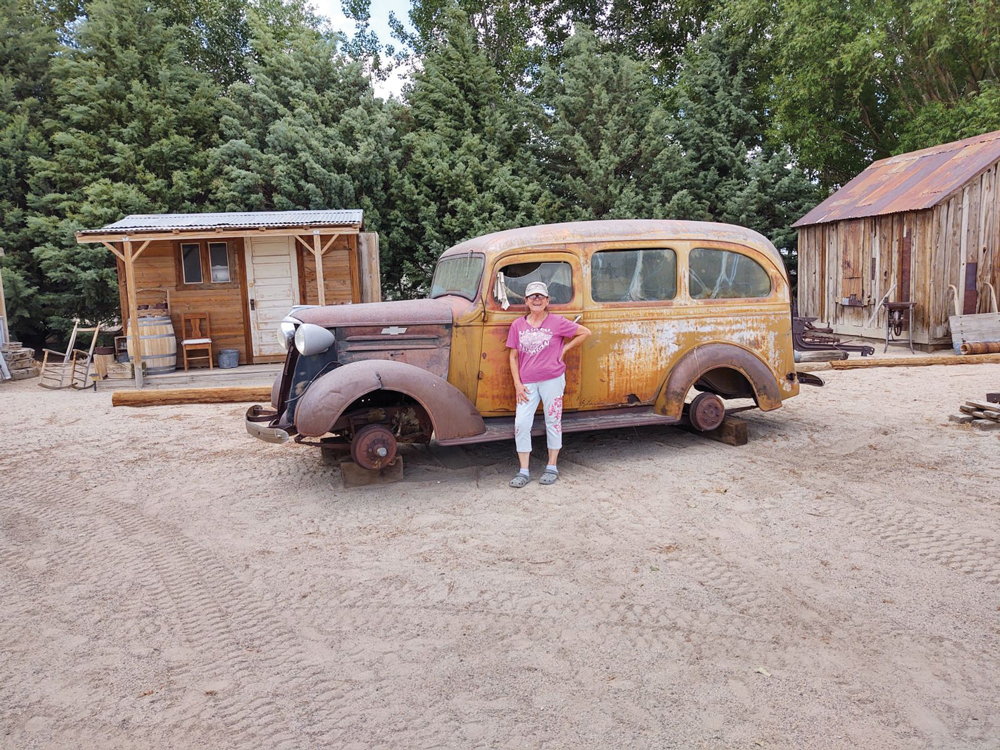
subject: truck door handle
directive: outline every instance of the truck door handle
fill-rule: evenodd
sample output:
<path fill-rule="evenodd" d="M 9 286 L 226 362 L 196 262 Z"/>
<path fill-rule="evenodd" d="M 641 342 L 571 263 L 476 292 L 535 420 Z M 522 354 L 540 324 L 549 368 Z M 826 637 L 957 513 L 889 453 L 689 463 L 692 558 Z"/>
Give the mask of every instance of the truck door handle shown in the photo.
<path fill-rule="evenodd" d="M 255 299 L 251 298 L 249 301 L 250 310 L 255 312 Z"/>

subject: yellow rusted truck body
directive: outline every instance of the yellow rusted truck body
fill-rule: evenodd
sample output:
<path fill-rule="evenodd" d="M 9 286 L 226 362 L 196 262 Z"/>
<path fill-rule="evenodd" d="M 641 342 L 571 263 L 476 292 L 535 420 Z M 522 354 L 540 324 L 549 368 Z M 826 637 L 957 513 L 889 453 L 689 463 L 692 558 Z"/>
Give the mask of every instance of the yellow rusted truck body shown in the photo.
<path fill-rule="evenodd" d="M 247 412 L 246 430 L 265 441 L 318 438 L 321 445 L 349 447 L 358 464 L 374 469 L 395 455 L 396 442 L 468 443 L 512 439 L 515 399 L 506 341 L 511 324 L 526 312 L 521 295 L 530 281 L 546 281 L 551 295 L 549 311 L 586 325 L 594 334 L 567 355 L 563 432 L 688 421 L 697 429 L 709 431 L 725 417 L 724 399 L 752 399 L 761 410 L 774 410 L 800 390 L 792 346 L 790 288 L 781 257 L 766 238 L 743 227 L 701 222 L 629 220 L 573 223 L 509 230 L 469 240 L 444 252 L 438 262 L 428 299 L 296 309 L 283 321 L 279 339 L 288 351 L 285 369 L 273 388 L 271 409 L 257 405 Z M 688 395 L 701 391 L 689 404 Z"/>
<path fill-rule="evenodd" d="M 742 227 L 704 222 L 633 220 L 570 223 L 505 231 L 470 240 L 446 251 L 441 260 L 473 254 L 484 257 L 484 271 L 476 300 L 456 300 L 449 381 L 469 398 L 483 417 L 512 415 L 515 403 L 506 339 L 512 321 L 526 313 L 523 304 L 503 309 L 489 293 L 499 271 L 511 264 L 559 260 L 572 264 L 573 295 L 569 302 L 550 304 L 550 311 L 580 322 L 594 333 L 580 348 L 569 353 L 564 411 L 589 410 L 655 404 L 674 366 L 688 353 L 709 343 L 725 343 L 744 349 L 764 362 L 777 383 L 780 399 L 759 404 L 765 411 L 780 406 L 780 401 L 798 394 L 798 381 L 787 377 L 795 372 L 791 333 L 790 288 L 784 265 L 773 245 L 760 234 Z M 593 299 L 590 280 L 591 258 L 600 251 L 668 247 L 677 255 L 677 293 L 673 300 L 601 302 Z M 730 251 L 752 259 L 765 270 L 772 284 L 769 296 L 761 298 L 693 299 L 689 287 L 688 259 L 691 249 L 707 247 Z M 665 397 L 661 405 L 664 414 L 679 416 L 684 401 L 669 403 Z"/>

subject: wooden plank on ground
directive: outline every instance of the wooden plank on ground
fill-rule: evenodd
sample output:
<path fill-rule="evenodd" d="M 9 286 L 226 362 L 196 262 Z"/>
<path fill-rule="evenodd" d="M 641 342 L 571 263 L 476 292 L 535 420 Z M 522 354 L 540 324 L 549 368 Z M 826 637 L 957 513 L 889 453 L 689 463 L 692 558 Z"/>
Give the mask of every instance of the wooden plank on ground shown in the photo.
<path fill-rule="evenodd" d="M 340 463 L 341 474 L 344 487 L 349 488 L 396 483 L 403 479 L 403 458 L 397 455 L 389 465 L 377 470 L 367 470 L 350 461 Z"/>
<path fill-rule="evenodd" d="M 228 387 L 175 389 L 135 390 L 124 390 L 114 391 L 112 395 L 112 405 L 137 407 L 188 404 L 270 402 L 271 386 Z"/>
<path fill-rule="evenodd" d="M 883 358 L 868 358 L 850 359 L 843 361 L 833 361 L 829 363 L 831 369 L 837 370 L 860 369 L 878 367 L 896 367 L 973 364 L 1000 363 L 1000 354 L 984 354 L 980 355 L 936 355 Z"/>

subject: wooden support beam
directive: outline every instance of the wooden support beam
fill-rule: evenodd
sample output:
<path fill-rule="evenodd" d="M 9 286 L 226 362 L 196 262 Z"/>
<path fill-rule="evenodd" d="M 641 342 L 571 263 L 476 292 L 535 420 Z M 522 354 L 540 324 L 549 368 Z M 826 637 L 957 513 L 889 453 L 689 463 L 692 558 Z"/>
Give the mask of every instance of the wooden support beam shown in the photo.
<path fill-rule="evenodd" d="M 137 259 L 149 245 L 152 240 L 145 240 L 141 246 L 136 250 L 134 252 L 133 256 L 133 260 Z"/>
<path fill-rule="evenodd" d="M 120 260 L 124 261 L 124 254 L 108 242 L 102 241 L 101 243 L 116 256 Z"/>
<path fill-rule="evenodd" d="M 307 251 L 311 253 L 313 252 L 313 247 L 308 243 L 299 235 L 295 234 L 293 236 L 296 241 Z"/>
<path fill-rule="evenodd" d="M 316 278 L 318 297 L 318 304 L 323 307 L 326 304 L 325 295 L 325 288 L 323 268 L 323 251 L 320 245 L 320 235 L 318 230 L 314 230 L 313 235 L 313 252 L 315 260 L 316 270 Z"/>
<path fill-rule="evenodd" d="M 125 390 L 114 391 L 112 395 L 112 405 L 137 407 L 188 404 L 269 402 L 271 395 L 271 386 L 250 386 L 246 387 L 228 387 L 175 389 Z"/>
<path fill-rule="evenodd" d="M 862 369 L 882 367 L 898 367 L 948 365 L 958 365 L 1000 363 L 1000 354 L 992 353 L 977 355 L 936 355 L 883 358 L 850 359 L 839 361 L 808 363 L 797 363 L 796 372 L 813 372 L 829 370 L 841 370 Z"/>
<path fill-rule="evenodd" d="M 333 243 L 340 235 L 339 233 L 331 236 L 331 237 L 322 248 L 321 254 L 325 254 L 326 252 Z"/>
<path fill-rule="evenodd" d="M 139 327 L 137 294 L 134 264 L 135 257 L 131 240 L 125 236 L 123 246 L 129 314 L 128 321 L 132 328 L 131 335 L 133 350 L 133 355 L 132 359 L 136 389 L 142 389 L 143 385 L 141 346 Z"/>

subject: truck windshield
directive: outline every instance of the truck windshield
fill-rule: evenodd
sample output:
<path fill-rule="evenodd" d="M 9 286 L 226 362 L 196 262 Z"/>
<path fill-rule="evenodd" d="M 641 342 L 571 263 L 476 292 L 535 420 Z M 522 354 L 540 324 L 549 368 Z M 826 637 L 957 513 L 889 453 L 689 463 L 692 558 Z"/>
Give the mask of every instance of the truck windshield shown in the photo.
<path fill-rule="evenodd" d="M 473 301 L 477 295 L 484 266 L 485 259 L 483 255 L 469 255 L 460 256 L 447 258 L 439 261 L 434 272 L 429 297 L 435 298 L 447 295 L 457 295 Z"/>

